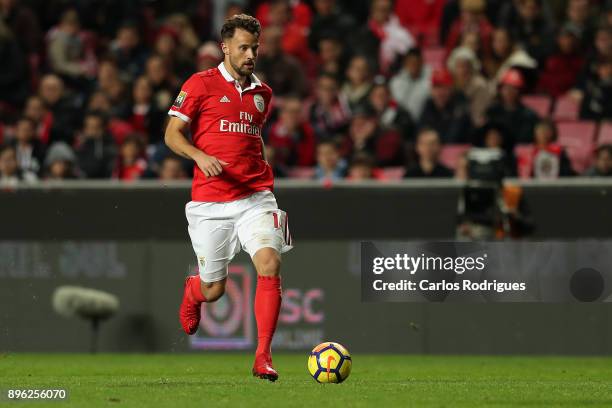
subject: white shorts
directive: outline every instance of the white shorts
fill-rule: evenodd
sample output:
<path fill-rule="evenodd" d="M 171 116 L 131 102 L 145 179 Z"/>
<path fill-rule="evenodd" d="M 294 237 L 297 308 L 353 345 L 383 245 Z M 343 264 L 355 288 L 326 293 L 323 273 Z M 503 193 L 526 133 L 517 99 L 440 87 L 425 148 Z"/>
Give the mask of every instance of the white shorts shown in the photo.
<path fill-rule="evenodd" d="M 197 259 L 201 279 L 205 282 L 214 282 L 226 278 L 228 265 L 233 258 L 240 250 L 241 246 L 252 258 L 260 248 L 269 247 L 275 249 L 281 254 L 292 249 L 292 242 L 287 221 L 287 215 L 284 211 L 279 210 L 273 193 L 269 191 L 263 191 L 239 200 L 228 202 L 197 202 L 191 201 L 186 204 L 186 215 L 188 222 L 188 230 Z"/>

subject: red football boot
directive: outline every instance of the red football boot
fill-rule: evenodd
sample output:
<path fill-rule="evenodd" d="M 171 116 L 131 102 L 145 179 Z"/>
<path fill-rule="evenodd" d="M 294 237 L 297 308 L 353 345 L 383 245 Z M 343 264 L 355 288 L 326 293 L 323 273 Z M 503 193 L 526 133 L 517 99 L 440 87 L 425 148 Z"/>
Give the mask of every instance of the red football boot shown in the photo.
<path fill-rule="evenodd" d="M 199 292 L 200 280 L 199 276 L 195 275 L 196 276 L 190 276 L 186 278 L 184 286 L 184 292 L 182 301 L 179 312 L 179 319 L 184 331 L 189 335 L 194 334 L 198 328 L 201 316 L 201 305 L 202 301 L 196 298 L 193 293 L 192 285 L 198 285 L 197 289 Z"/>
<path fill-rule="evenodd" d="M 268 354 L 260 354 L 256 356 L 253 368 L 252 370 L 253 376 L 257 377 L 261 379 L 266 379 L 273 382 L 278 379 L 278 375 L 277 371 L 273 368 L 271 356 Z"/>

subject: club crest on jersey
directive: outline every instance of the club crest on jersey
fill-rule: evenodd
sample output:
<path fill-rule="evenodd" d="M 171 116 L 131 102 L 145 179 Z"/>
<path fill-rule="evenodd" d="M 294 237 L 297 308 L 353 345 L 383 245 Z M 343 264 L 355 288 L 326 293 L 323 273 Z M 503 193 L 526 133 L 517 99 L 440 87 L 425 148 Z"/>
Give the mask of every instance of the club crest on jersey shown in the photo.
<path fill-rule="evenodd" d="M 200 256 L 198 257 L 199 265 L 201 268 L 205 268 L 206 263 L 205 258 L 204 256 Z"/>
<path fill-rule="evenodd" d="M 253 98 L 256 109 L 260 112 L 263 113 L 265 109 L 265 105 L 264 98 L 259 94 L 255 94 Z"/>
<path fill-rule="evenodd" d="M 182 105 L 187 95 L 187 92 L 183 91 L 181 91 L 177 97 L 173 105 L 174 107 L 181 108 Z"/>

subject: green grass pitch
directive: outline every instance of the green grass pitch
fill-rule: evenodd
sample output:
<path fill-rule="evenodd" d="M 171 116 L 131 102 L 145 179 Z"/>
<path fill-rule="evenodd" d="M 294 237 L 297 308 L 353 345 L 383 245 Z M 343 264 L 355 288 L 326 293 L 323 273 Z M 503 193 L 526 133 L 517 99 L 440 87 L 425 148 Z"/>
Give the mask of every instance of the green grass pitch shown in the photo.
<path fill-rule="evenodd" d="M 15 388 L 66 388 L 70 392 L 68 401 L 48 403 L 38 402 L 0 402 L 1 406 L 104 407 L 319 407 L 487 407 L 493 406 L 574 407 L 612 406 L 612 358 L 588 357 L 500 357 L 478 356 L 353 355 L 353 372 L 343 384 L 317 384 L 306 371 L 307 356 L 303 354 L 275 354 L 274 362 L 281 375 L 279 381 L 272 383 L 250 377 L 251 355 L 218 353 L 170 354 L 108 354 L 92 355 L 70 354 L 0 354 L 0 389 Z"/>

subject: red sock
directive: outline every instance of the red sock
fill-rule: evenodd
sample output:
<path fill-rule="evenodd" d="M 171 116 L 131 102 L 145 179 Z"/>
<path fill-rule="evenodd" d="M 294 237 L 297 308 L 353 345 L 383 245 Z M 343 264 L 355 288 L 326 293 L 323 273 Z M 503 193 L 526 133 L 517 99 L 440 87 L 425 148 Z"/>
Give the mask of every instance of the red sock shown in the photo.
<path fill-rule="evenodd" d="M 281 282 L 280 277 L 272 277 L 258 276 L 255 298 L 254 308 L 258 332 L 258 346 L 256 352 L 256 356 L 262 354 L 269 354 L 271 351 L 271 346 L 272 338 L 276 328 L 281 304 Z"/>
<path fill-rule="evenodd" d="M 188 283 L 190 287 L 191 288 L 189 288 L 194 299 L 199 302 L 205 302 L 206 300 L 203 294 L 202 295 L 201 284 L 201 280 L 198 275 L 198 279 L 189 279 Z"/>

